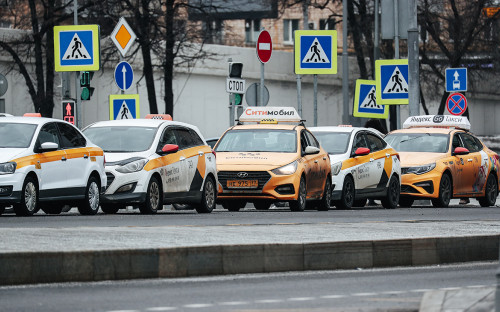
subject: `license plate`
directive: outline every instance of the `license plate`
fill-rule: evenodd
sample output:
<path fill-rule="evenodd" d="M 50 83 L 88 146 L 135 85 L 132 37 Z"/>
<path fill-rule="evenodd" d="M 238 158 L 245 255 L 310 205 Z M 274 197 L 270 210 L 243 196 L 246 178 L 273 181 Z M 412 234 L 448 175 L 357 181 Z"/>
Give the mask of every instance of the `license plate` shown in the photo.
<path fill-rule="evenodd" d="M 257 188 L 258 186 L 258 180 L 228 180 L 227 183 L 227 187 L 232 188 Z"/>

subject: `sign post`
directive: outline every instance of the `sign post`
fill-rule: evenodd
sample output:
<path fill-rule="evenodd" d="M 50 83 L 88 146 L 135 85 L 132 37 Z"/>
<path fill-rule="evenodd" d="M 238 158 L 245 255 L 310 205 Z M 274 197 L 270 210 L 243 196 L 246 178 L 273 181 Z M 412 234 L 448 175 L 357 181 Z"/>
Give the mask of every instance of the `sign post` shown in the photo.
<path fill-rule="evenodd" d="M 261 90 L 260 95 L 260 99 L 258 103 L 263 106 L 264 100 L 264 64 L 270 60 L 272 53 L 272 40 L 270 35 L 268 31 L 264 29 L 262 29 L 258 37 L 256 49 L 257 54 L 258 58 L 261 63 L 261 73 L 260 86 Z"/>

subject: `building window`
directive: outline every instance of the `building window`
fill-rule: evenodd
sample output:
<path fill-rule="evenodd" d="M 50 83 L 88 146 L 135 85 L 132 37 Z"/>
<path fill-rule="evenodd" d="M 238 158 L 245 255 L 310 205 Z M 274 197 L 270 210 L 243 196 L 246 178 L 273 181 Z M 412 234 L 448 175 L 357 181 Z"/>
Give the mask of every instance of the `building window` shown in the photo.
<path fill-rule="evenodd" d="M 260 33 L 261 25 L 261 20 L 259 19 L 248 19 L 246 20 L 245 21 L 245 42 L 248 43 L 254 43 L 257 41 L 259 33 Z"/>
<path fill-rule="evenodd" d="M 203 22 L 203 30 L 205 37 L 206 43 L 211 44 L 222 44 L 223 42 L 223 21 L 221 20 L 209 20 Z"/>
<path fill-rule="evenodd" d="M 335 23 L 336 25 L 335 19 L 320 19 L 319 26 L 321 27 L 318 29 L 323 30 L 335 30 Z"/>
<path fill-rule="evenodd" d="M 284 28 L 283 26 L 284 35 L 283 40 L 285 44 L 293 44 L 294 36 L 294 31 L 299 29 L 299 20 L 297 19 L 284 19 Z"/>

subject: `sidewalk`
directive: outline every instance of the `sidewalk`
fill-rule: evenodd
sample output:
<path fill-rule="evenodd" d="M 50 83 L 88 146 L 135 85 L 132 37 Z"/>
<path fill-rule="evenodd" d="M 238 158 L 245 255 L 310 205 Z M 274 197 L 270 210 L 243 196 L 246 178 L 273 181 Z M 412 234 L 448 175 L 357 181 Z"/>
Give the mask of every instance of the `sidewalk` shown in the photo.
<path fill-rule="evenodd" d="M 489 288 L 465 289 L 442 290 L 434 291 L 425 293 L 421 302 L 420 308 L 419 312 L 456 312 L 460 311 L 477 312 L 490 312 L 495 311 L 495 292 L 496 288 Z"/>

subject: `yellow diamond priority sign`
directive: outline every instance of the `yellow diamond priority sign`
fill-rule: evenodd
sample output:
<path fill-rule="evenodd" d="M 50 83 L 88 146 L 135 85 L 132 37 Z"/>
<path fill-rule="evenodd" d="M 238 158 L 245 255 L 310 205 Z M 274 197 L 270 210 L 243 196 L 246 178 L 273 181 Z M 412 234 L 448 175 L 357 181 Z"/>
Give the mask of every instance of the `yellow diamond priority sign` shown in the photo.
<path fill-rule="evenodd" d="M 121 17 L 118 23 L 115 27 L 111 35 L 111 39 L 124 58 L 125 56 L 137 37 L 136 36 L 132 29 L 126 21 L 125 18 Z"/>

